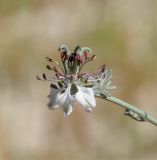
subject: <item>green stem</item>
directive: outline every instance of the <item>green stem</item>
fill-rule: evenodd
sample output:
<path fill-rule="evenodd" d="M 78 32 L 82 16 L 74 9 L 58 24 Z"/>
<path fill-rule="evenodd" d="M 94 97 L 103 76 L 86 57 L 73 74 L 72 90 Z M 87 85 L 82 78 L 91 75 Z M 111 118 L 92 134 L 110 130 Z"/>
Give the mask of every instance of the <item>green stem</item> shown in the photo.
<path fill-rule="evenodd" d="M 125 102 L 117 98 L 110 96 L 106 96 L 102 94 L 103 95 L 97 94 L 95 95 L 100 98 L 101 98 L 113 103 L 118 105 L 128 110 L 134 112 L 132 113 L 137 113 L 135 114 L 139 116 L 136 118 L 140 118 L 139 117 L 143 119 L 138 121 L 147 121 L 157 126 L 157 119 L 156 119 L 149 115 L 145 112 L 140 109 Z M 135 119 L 135 117 L 131 116 L 131 117 Z"/>

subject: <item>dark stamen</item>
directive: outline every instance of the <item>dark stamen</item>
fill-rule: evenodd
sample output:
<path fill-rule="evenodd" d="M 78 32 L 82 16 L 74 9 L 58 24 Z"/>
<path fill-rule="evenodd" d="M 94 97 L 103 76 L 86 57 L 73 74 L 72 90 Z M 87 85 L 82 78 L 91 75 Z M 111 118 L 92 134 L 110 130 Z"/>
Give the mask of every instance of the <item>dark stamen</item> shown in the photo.
<path fill-rule="evenodd" d="M 48 70 L 54 70 L 48 65 L 46 66 Z"/>
<path fill-rule="evenodd" d="M 56 61 L 48 57 L 44 57 L 50 62 L 53 62 L 58 65 L 58 67 L 63 71 L 61 72 L 65 73 L 63 69 L 59 63 L 59 62 Z M 49 70 L 53 70 L 51 67 L 47 65 L 47 67 Z M 56 70 L 55 69 L 55 71 L 56 71 Z"/>
<path fill-rule="evenodd" d="M 96 57 L 96 55 L 93 55 L 90 59 L 93 61 Z"/>
<path fill-rule="evenodd" d="M 55 84 L 51 84 L 50 87 L 54 89 L 58 89 L 58 88 Z"/>
<path fill-rule="evenodd" d="M 102 65 L 101 68 L 101 72 L 104 72 L 106 68 L 106 65 Z"/>
<path fill-rule="evenodd" d="M 46 81 L 47 79 L 45 73 L 43 73 L 43 77 Z"/>
<path fill-rule="evenodd" d="M 58 73 L 59 73 L 56 67 L 54 67 L 53 70 Z"/>
<path fill-rule="evenodd" d="M 50 62 L 52 62 L 52 59 L 48 57 L 44 57 Z"/>
<path fill-rule="evenodd" d="M 63 85 L 59 80 L 58 84 L 61 89 L 63 86 Z"/>
<path fill-rule="evenodd" d="M 83 62 L 83 66 L 87 63 L 94 60 L 96 57 L 96 55 L 94 55 L 91 57 L 86 59 L 84 63 Z"/>

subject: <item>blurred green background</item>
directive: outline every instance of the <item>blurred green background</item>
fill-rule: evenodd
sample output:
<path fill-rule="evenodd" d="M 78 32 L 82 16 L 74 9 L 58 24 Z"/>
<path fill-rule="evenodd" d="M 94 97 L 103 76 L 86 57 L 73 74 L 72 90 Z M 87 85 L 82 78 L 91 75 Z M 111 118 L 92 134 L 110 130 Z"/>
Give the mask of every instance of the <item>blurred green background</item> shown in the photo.
<path fill-rule="evenodd" d="M 89 46 L 98 57 L 93 64 L 88 64 L 85 70 L 91 72 L 96 71 L 103 63 L 113 70 L 113 82 L 118 88 L 112 92 L 113 96 L 120 98 L 143 109 L 152 115 L 157 117 L 157 29 L 157 0 L 75 0 L 59 0 L 0 0 L 0 160 L 65 160 L 69 159 L 80 160 L 157 160 L 157 128 L 151 124 L 145 123 L 138 123 L 127 117 L 123 116 L 123 110 L 115 105 L 98 99 L 97 106 L 91 114 L 85 113 L 82 108 L 76 107 L 68 119 L 64 119 L 61 109 L 50 112 L 47 107 L 48 100 L 46 96 L 49 94 L 49 83 L 35 80 L 36 75 L 44 72 L 48 73 L 45 68 L 46 62 L 44 57 L 48 56 L 60 61 L 57 49 L 60 44 L 67 44 L 72 51 L 76 45 Z"/>

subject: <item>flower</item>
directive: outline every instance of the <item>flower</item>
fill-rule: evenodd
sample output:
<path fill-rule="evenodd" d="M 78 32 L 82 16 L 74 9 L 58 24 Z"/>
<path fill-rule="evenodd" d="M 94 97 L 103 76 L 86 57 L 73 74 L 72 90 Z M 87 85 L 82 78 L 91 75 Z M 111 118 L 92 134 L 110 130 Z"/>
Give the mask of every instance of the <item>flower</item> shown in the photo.
<path fill-rule="evenodd" d="M 76 86 L 74 83 L 72 84 L 69 83 L 66 89 L 64 88 L 56 88 L 56 86 L 51 86 L 51 91 L 49 96 L 49 101 L 48 105 L 49 109 L 55 110 L 58 106 L 62 106 L 61 107 L 64 113 L 65 117 L 67 117 L 73 110 L 73 104 L 76 103 L 77 103 L 84 108 L 85 111 L 89 111 L 90 112 L 96 105 L 96 104 L 93 91 L 91 88 L 82 87 L 80 86 Z"/>
<path fill-rule="evenodd" d="M 52 110 L 56 109 L 59 105 L 62 109 L 65 117 L 69 116 L 73 110 L 74 107 L 73 107 L 75 103 L 79 104 L 86 111 L 91 112 L 94 107 L 96 106 L 95 95 L 100 94 L 102 94 L 109 95 L 108 90 L 110 89 L 114 89 L 114 86 L 110 86 L 111 82 L 112 75 L 111 70 L 106 69 L 105 66 L 101 67 L 101 71 L 97 73 L 92 74 L 86 73 L 80 73 L 81 70 L 84 66 L 87 63 L 94 60 L 96 56 L 95 55 L 91 55 L 91 51 L 92 52 L 90 48 L 86 47 L 81 48 L 80 46 L 76 46 L 76 47 L 73 53 L 71 53 L 66 45 L 61 45 L 58 50 L 59 50 L 63 66 L 63 67 L 56 61 L 50 58 L 46 57 L 46 59 L 50 62 L 54 63 L 59 67 L 53 66 L 47 65 L 47 69 L 52 71 L 56 74 L 51 75 L 53 76 L 48 76 L 44 73 L 40 79 L 40 76 L 35 77 L 39 80 L 44 80 L 51 81 L 49 99 L 48 107 Z"/>

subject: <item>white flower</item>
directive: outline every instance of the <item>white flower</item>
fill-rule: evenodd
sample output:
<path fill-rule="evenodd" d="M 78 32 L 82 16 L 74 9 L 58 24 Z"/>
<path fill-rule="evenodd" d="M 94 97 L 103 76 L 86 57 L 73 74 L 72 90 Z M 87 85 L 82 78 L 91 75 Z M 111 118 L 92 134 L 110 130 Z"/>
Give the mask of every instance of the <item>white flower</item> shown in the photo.
<path fill-rule="evenodd" d="M 101 71 L 97 73 L 80 73 L 81 69 L 83 68 L 85 64 L 94 60 L 96 56 L 95 55 L 91 55 L 91 49 L 87 47 L 85 47 L 81 48 L 80 46 L 76 46 L 76 47 L 72 53 L 71 53 L 66 45 L 60 45 L 59 50 L 62 62 L 62 65 L 56 61 L 50 58 L 46 57 L 46 60 L 50 63 L 55 63 L 52 68 L 51 65 L 53 64 L 46 65 L 47 69 L 55 73 L 54 75 L 48 76 L 44 73 L 43 72 L 42 78 L 39 76 L 36 77 L 38 80 L 51 81 L 51 91 L 49 96 L 49 101 L 48 105 L 49 109 L 53 110 L 57 108 L 59 106 L 61 107 L 64 113 L 65 117 L 66 117 L 72 113 L 74 104 L 77 103 L 81 106 L 82 106 L 84 110 L 90 112 L 96 105 L 95 97 L 93 96 L 99 96 L 102 94 L 106 96 L 110 96 L 110 92 L 109 94 L 108 90 L 116 88 L 113 86 L 111 86 L 112 73 L 111 70 L 106 69 L 104 64 L 101 68 Z"/>
<path fill-rule="evenodd" d="M 91 88 L 87 88 L 79 86 L 77 86 L 73 84 L 68 84 L 68 86 L 65 91 L 65 88 L 59 89 L 53 85 L 52 87 L 51 85 L 51 91 L 49 97 L 49 102 L 48 107 L 53 110 L 54 109 L 55 109 L 59 106 L 61 106 L 62 110 L 63 110 L 64 114 L 65 117 L 69 116 L 73 110 L 73 107 L 74 103 L 77 103 L 84 108 L 85 111 L 89 111 L 90 112 L 96 105 L 96 103 L 93 91 Z M 73 93 L 72 89 L 72 85 L 74 85 L 75 89 L 77 89 L 77 91 Z"/>

